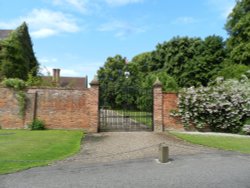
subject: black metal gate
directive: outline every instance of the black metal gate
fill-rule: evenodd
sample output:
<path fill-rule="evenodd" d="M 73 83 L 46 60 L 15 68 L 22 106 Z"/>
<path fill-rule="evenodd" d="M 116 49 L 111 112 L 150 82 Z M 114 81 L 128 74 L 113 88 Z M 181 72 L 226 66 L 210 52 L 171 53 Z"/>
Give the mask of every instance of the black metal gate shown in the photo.
<path fill-rule="evenodd" d="M 147 90 L 133 87 L 126 87 L 117 92 L 108 92 L 104 89 L 108 88 L 100 88 L 99 111 L 99 131 L 105 132 L 110 131 L 153 131 L 153 104 L 152 89 Z"/>

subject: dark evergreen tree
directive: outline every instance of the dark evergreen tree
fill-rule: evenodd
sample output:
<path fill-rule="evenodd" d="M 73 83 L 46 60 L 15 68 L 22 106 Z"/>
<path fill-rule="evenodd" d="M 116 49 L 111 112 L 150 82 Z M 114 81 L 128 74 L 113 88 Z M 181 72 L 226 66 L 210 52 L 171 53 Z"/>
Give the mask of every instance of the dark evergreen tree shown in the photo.
<path fill-rule="evenodd" d="M 2 40 L 0 44 L 1 48 L 0 53 L 0 73 L 1 77 L 12 78 L 19 78 L 25 80 L 28 78 L 28 75 L 31 71 L 34 76 L 36 75 L 38 71 L 39 65 L 35 56 L 31 39 L 28 30 L 28 28 L 25 22 L 15 30 L 11 32 L 11 33 L 6 39 Z"/>
<path fill-rule="evenodd" d="M 226 57 L 225 44 L 222 37 L 213 35 L 214 36 L 209 36 L 205 38 L 202 42 L 200 46 L 198 46 L 196 50 L 196 54 L 194 56 L 190 61 L 187 66 L 185 71 L 182 75 L 181 79 L 181 83 L 185 86 L 189 86 L 193 85 L 196 86 L 201 85 L 205 86 L 216 77 L 218 73 L 221 69 L 225 58 Z"/>
<path fill-rule="evenodd" d="M 158 70 L 166 71 L 168 75 L 174 77 L 180 87 L 185 87 L 201 85 L 206 85 L 210 80 L 220 69 L 221 64 L 224 60 L 225 56 L 225 52 L 224 43 L 222 38 L 218 36 L 209 36 L 203 40 L 200 38 L 176 37 L 167 42 L 157 45 L 156 50 L 152 54 L 150 65 L 150 70 L 153 71 L 160 71 Z"/>

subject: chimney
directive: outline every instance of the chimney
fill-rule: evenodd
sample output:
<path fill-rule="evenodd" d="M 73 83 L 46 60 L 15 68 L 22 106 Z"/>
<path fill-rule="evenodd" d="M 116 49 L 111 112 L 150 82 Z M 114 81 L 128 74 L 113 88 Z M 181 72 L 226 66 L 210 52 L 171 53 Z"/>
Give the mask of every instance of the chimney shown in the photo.
<path fill-rule="evenodd" d="M 56 82 L 56 73 L 57 69 L 53 69 L 53 74 L 52 81 L 55 82 Z"/>
<path fill-rule="evenodd" d="M 54 85 L 59 86 L 60 80 L 60 69 L 53 69 L 53 76 L 52 81 L 56 84 Z"/>

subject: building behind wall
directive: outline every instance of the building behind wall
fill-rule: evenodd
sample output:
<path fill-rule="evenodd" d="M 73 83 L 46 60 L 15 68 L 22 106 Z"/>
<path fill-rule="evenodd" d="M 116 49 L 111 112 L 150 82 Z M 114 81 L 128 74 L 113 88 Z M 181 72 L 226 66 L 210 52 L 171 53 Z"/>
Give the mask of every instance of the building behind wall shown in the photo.
<path fill-rule="evenodd" d="M 2 40 L 8 37 L 9 35 L 13 30 L 0 30 L 0 40 Z"/>
<path fill-rule="evenodd" d="M 10 34 L 13 30 L 0 30 L 0 41 L 6 39 Z M 0 43 L 0 45 L 0 52 L 2 48 L 1 45 Z"/>
<path fill-rule="evenodd" d="M 51 76 L 44 76 L 42 77 L 43 81 L 51 83 L 57 87 L 67 88 L 74 89 L 83 89 L 88 88 L 88 78 L 87 76 L 83 77 L 68 77 L 60 76 L 60 69 L 53 69 L 53 75 Z"/>

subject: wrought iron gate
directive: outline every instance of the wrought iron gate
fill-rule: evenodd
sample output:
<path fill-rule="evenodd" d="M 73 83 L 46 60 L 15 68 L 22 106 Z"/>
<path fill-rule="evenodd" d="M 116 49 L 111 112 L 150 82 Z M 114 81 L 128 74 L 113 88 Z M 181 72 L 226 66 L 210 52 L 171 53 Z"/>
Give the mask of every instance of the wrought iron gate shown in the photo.
<path fill-rule="evenodd" d="M 112 93 L 105 92 L 105 88 L 100 88 L 100 97 L 99 102 L 100 100 L 99 109 L 99 131 L 105 132 L 110 131 L 153 131 L 153 104 L 152 89 L 147 90 L 138 88 L 131 87 L 127 87 L 116 93 Z"/>

